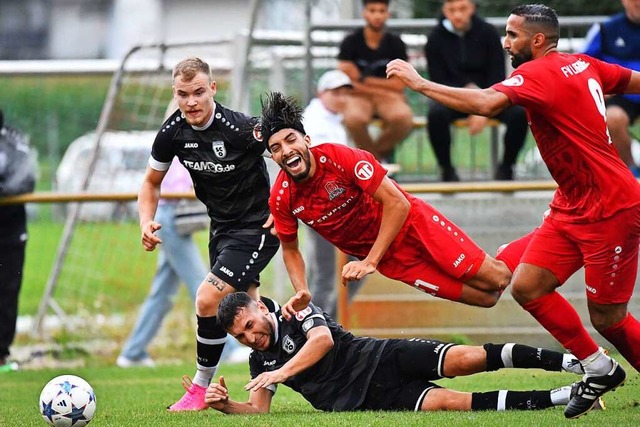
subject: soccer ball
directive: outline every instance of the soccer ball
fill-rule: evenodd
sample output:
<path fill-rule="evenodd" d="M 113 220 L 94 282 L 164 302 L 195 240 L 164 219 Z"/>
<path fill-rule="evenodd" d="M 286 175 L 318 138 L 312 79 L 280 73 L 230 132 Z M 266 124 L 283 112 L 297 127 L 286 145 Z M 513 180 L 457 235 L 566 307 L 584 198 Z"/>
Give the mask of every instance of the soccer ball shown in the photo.
<path fill-rule="evenodd" d="M 39 401 L 40 411 L 45 421 L 50 425 L 57 427 L 82 427 L 87 425 L 91 421 L 96 409 L 96 400 L 94 392 L 91 386 L 83 379 L 77 376 L 71 375 L 62 375 L 54 378 L 45 385 L 41 393 Z"/>

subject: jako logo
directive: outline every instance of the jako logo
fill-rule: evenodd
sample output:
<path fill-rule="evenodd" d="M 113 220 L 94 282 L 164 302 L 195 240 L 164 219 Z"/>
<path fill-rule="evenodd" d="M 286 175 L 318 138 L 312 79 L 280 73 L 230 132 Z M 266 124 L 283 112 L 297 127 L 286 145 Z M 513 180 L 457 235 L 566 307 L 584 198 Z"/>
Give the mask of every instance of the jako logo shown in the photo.
<path fill-rule="evenodd" d="M 596 292 L 598 291 L 594 288 L 588 285 L 586 285 L 586 290 L 591 293 L 594 294 L 598 293 Z"/>
<path fill-rule="evenodd" d="M 303 211 L 304 210 L 304 206 L 300 206 L 296 208 L 293 211 L 293 213 L 294 215 L 299 213 Z"/>
<path fill-rule="evenodd" d="M 220 270 L 224 273 L 228 275 L 229 277 L 233 277 L 234 275 L 235 274 L 226 267 L 225 266 L 221 266 Z"/>
<path fill-rule="evenodd" d="M 185 143 L 184 148 L 198 148 L 198 143 Z"/>
<path fill-rule="evenodd" d="M 465 258 L 465 255 L 463 254 L 462 254 L 454 261 L 453 265 L 456 269 Z"/>

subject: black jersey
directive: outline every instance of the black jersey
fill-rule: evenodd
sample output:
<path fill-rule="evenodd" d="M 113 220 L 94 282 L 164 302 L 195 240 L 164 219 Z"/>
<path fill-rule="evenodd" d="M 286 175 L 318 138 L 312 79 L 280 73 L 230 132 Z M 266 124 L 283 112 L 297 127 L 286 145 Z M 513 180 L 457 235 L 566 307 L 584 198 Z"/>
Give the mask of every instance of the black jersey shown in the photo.
<path fill-rule="evenodd" d="M 298 313 L 289 321 L 283 318 L 280 311 L 270 314 L 275 320 L 274 341 L 268 351 L 252 351 L 249 362 L 251 377 L 254 378 L 263 372 L 277 370 L 298 353 L 307 340 L 306 335 L 311 328 L 325 326 L 330 329 L 335 346 L 317 363 L 305 371 L 288 379 L 283 383 L 298 392 L 317 409 L 328 411 L 337 411 L 354 410 L 361 406 L 367 392 L 371 378 L 375 371 L 387 341 L 364 337 L 356 337 L 337 324 L 318 308 L 311 303 L 306 309 Z M 271 388 L 275 393 L 275 386 Z"/>
<path fill-rule="evenodd" d="M 187 123 L 179 109 L 172 114 L 163 125 L 156 137 L 152 149 L 150 164 L 156 170 L 166 170 L 176 155 L 191 175 L 196 195 L 207 207 L 209 215 L 213 220 L 217 230 L 260 228 L 269 216 L 268 201 L 270 187 L 268 174 L 263 156 L 264 147 L 261 141 L 257 139 L 259 133 L 254 131 L 257 119 L 229 109 L 216 102 L 212 124 L 203 130 L 196 130 Z"/>
<path fill-rule="evenodd" d="M 378 48 L 374 50 L 367 46 L 364 35 L 364 29 L 362 28 L 350 34 L 342 41 L 339 52 L 338 59 L 355 63 L 361 73 L 362 77 L 372 76 L 375 77 L 386 78 L 386 67 L 387 63 L 394 59 L 408 60 L 406 46 L 399 36 L 388 32 L 384 34 L 382 39 Z"/>

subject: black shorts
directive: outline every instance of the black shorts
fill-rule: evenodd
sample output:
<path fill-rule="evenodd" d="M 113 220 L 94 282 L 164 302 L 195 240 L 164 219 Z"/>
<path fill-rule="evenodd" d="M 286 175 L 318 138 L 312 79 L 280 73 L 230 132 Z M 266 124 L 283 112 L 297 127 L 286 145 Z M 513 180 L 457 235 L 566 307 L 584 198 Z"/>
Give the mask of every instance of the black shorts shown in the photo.
<path fill-rule="evenodd" d="M 437 340 L 413 339 L 409 340 L 401 339 L 390 339 L 383 350 L 378 366 L 372 377 L 368 390 L 360 410 L 408 410 L 419 411 L 423 401 L 428 391 L 434 388 L 442 388 L 431 381 L 443 378 L 442 372 L 445 356 L 449 349 L 456 344 L 442 342 Z"/>
<path fill-rule="evenodd" d="M 633 124 L 640 114 L 640 104 L 634 102 L 622 95 L 616 95 L 606 99 L 606 106 L 614 105 L 618 106 L 624 110 L 627 114 L 629 118 L 629 123 Z"/>
<path fill-rule="evenodd" d="M 211 273 L 232 286 L 238 291 L 247 291 L 250 285 L 255 283 L 259 287 L 259 274 L 267 265 L 279 248 L 279 240 L 266 229 L 250 229 L 246 230 L 233 230 L 222 233 L 216 233 L 210 237 L 209 248 L 209 254 L 211 269 Z"/>

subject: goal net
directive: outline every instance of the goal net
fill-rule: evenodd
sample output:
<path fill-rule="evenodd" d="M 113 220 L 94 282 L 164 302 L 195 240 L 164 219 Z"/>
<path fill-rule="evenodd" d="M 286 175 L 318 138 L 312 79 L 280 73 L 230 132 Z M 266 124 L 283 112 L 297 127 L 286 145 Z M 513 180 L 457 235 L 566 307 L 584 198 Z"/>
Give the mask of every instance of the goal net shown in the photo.
<path fill-rule="evenodd" d="M 128 333 L 139 307 L 148 291 L 156 269 L 157 251 L 149 253 L 142 249 L 135 196 L 140 187 L 155 134 L 163 122 L 172 99 L 171 72 L 178 60 L 197 55 L 209 63 L 218 89 L 216 100 L 226 104 L 229 100 L 234 44 L 228 40 L 216 41 L 167 45 L 161 44 L 136 47 L 127 54 L 114 76 L 96 130 L 79 138 L 70 145 L 58 169 L 56 178 L 58 191 L 65 193 L 77 193 L 84 199 L 63 205 L 59 210 L 65 222 L 54 263 L 34 324 L 34 331 L 40 333 L 63 328 L 65 332 L 84 337 L 124 336 Z M 172 310 L 172 317 L 189 327 L 193 317 L 193 303 L 183 289 L 176 302 L 182 309 Z M 203 231 L 194 235 L 205 261 L 207 257 L 208 232 Z"/>

